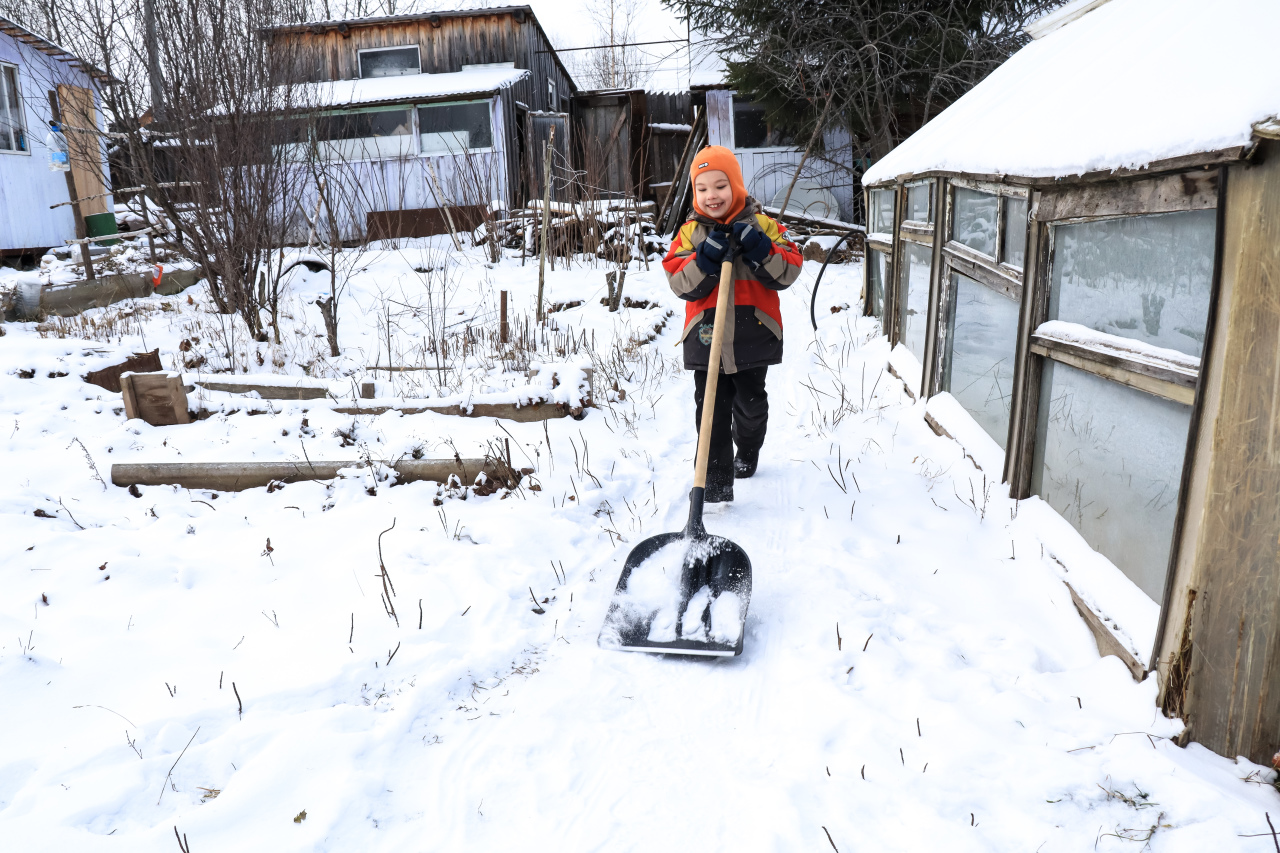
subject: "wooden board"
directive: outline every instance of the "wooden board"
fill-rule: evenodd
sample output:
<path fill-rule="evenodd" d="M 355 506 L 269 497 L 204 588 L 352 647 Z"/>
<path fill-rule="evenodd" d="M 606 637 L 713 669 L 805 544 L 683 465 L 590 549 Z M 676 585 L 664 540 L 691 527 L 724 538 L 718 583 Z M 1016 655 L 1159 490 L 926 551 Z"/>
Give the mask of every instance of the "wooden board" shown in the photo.
<path fill-rule="evenodd" d="M 139 418 L 154 426 L 160 426 L 190 423 L 186 393 L 179 374 L 160 372 L 152 373 L 125 373 L 120 376 L 121 388 L 124 400 L 126 417 L 130 419 Z"/>
<path fill-rule="evenodd" d="M 1220 312 L 1226 312 L 1211 360 L 1221 360 L 1220 404 L 1204 413 L 1204 424 L 1213 431 L 1212 451 L 1191 583 L 1196 595 L 1191 615 L 1191 665 L 1184 711 L 1190 737 L 1223 756 L 1243 755 L 1267 767 L 1280 746 L 1280 354 L 1280 240 L 1280 144 L 1262 143 L 1254 163 L 1230 167 L 1223 234 Z M 1166 632 L 1166 650 L 1178 633 Z"/>
<path fill-rule="evenodd" d="M 63 84 L 58 84 L 57 89 L 62 122 L 70 151 L 69 156 L 77 200 L 86 199 L 80 202 L 81 215 L 87 216 L 109 212 L 106 195 L 108 191 L 105 179 L 105 161 L 98 132 L 98 119 L 92 91 L 87 88 Z"/>
<path fill-rule="evenodd" d="M 82 377 L 85 382 L 96 385 L 114 393 L 122 393 L 120 376 L 126 372 L 157 372 L 163 370 L 157 349 L 146 353 L 134 353 L 131 357 L 120 363 L 100 370 L 89 372 Z"/>
<path fill-rule="evenodd" d="M 708 125 L 708 145 L 718 145 L 734 149 L 734 139 L 732 99 L 732 93 L 726 90 L 711 89 L 706 92 L 706 112 Z"/>
<path fill-rule="evenodd" d="M 449 233 L 449 227 L 443 209 L 434 207 L 403 210 L 383 211 L 369 211 L 366 215 L 366 227 L 369 240 L 426 237 Z M 472 230 L 483 221 L 483 205 L 464 205 L 450 208 L 450 212 L 459 230 Z"/>
<path fill-rule="evenodd" d="M 365 462 L 357 460 L 340 461 L 301 460 L 274 462 L 150 463 L 112 465 L 111 482 L 118 486 L 147 486 L 174 485 L 186 488 L 220 491 L 237 491 L 268 486 L 271 482 L 290 483 L 313 480 L 329 480 L 337 478 L 339 469 L 365 467 Z M 489 459 L 409 460 L 380 463 L 396 470 L 398 483 L 421 481 L 447 482 L 450 476 L 456 476 L 465 485 L 472 485 L 480 473 L 514 487 L 521 477 L 499 460 Z"/>
<path fill-rule="evenodd" d="M 1038 221 L 1057 221 L 1093 217 L 1146 214 L 1191 210 L 1212 209 L 1217 206 L 1217 170 L 1206 171 L 1202 170 L 1144 180 L 1132 180 L 1059 188 L 1047 188 L 1042 191 L 1034 215 Z"/>

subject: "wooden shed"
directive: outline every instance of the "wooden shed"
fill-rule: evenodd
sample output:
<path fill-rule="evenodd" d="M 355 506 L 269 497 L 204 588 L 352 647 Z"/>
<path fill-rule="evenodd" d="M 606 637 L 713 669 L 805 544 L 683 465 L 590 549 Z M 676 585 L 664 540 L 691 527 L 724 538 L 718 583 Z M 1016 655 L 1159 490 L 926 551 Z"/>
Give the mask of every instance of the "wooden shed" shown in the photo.
<path fill-rule="evenodd" d="M 541 142 L 556 126 L 556 148 L 566 163 L 570 147 L 569 104 L 577 88 L 529 6 L 514 6 L 472 10 L 442 11 L 281 26 L 261 31 L 272 48 L 295 62 L 302 101 L 321 113 L 318 131 L 336 159 L 361 162 L 355 182 L 370 200 L 346 206 L 347 236 L 421 236 L 444 231 L 443 206 L 467 210 L 495 202 L 515 207 L 540 189 Z"/>
<path fill-rule="evenodd" d="M 110 184 L 97 87 L 111 83 L 109 76 L 56 44 L 9 19 L 0 17 L 0 255 L 35 255 L 86 234 L 85 216 L 94 234 L 115 232 L 113 206 L 108 190 Z M 45 140 L 50 119 L 61 121 L 71 147 L 70 172 L 52 172 Z M 85 199 L 76 206 L 64 203 Z"/>
<path fill-rule="evenodd" d="M 704 84 L 692 88 L 692 103 L 706 112 L 708 144 L 725 146 L 734 151 L 741 167 L 748 192 L 765 206 L 780 205 L 802 159 L 806 140 L 795 141 L 784 131 L 768 122 L 762 107 L 722 84 Z M 788 210 L 816 218 L 854 221 L 860 200 L 855 181 L 849 139 L 838 131 L 828 131 L 823 139 L 827 159 L 811 157 L 805 164 L 788 206 Z"/>
<path fill-rule="evenodd" d="M 1034 41 L 869 170 L 864 179 L 868 217 L 865 305 L 895 346 L 890 365 L 924 399 L 931 426 L 963 438 L 1016 498 L 1074 529 L 1083 547 L 1055 555 L 1102 650 L 1118 654 L 1139 677 L 1157 673 L 1163 710 L 1186 721 L 1186 736 L 1228 757 L 1242 755 L 1267 766 L 1280 748 L 1280 325 L 1280 70 L 1270 59 L 1280 11 L 1274 0 L 1220 0 L 1213 15 L 1232 22 L 1231 39 L 1204 38 L 1193 0 L 1075 0 L 1027 28 Z"/>

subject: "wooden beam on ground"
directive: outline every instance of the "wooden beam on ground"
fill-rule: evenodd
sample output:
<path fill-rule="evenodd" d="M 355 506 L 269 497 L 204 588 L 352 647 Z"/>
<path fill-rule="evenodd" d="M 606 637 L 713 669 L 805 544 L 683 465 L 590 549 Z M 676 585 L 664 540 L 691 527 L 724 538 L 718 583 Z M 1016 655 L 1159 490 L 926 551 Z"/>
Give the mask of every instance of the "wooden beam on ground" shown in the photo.
<path fill-rule="evenodd" d="M 1145 677 L 1146 667 L 1140 663 L 1132 653 L 1124 647 L 1096 613 L 1080 597 L 1069 583 L 1064 582 L 1078 611 L 1093 635 L 1100 655 L 1104 657 L 1110 655 L 1117 656 L 1129 670 L 1135 681 L 1141 682 Z"/>
<path fill-rule="evenodd" d="M 474 404 L 469 407 L 453 404 L 438 406 L 381 405 L 333 407 L 332 412 L 350 415 L 378 415 L 394 411 L 407 415 L 431 412 L 442 414 L 476 418 L 485 417 L 501 418 L 521 422 L 535 422 L 566 417 L 581 419 L 586 410 L 560 403 L 534 402 L 520 406 L 510 403 L 495 404 L 485 403 Z"/>
<path fill-rule="evenodd" d="M 301 461 L 272 462 L 157 463 L 117 464 L 111 468 L 112 484 L 122 487 L 172 485 L 193 489 L 220 491 L 236 491 L 267 486 L 273 482 L 286 483 L 336 479 L 339 469 L 365 467 L 364 461 Z M 480 473 L 514 487 L 521 476 L 500 460 L 471 458 L 436 460 L 402 460 L 385 464 L 396 471 L 398 483 L 421 481 L 448 482 L 450 476 L 456 476 L 463 485 L 472 485 Z"/>
<path fill-rule="evenodd" d="M 278 385 L 231 379 L 225 380 L 200 377 L 192 380 L 192 384 L 206 390 L 242 394 L 257 392 L 261 398 L 275 400 L 304 400 L 323 399 L 329 396 L 328 383 L 306 384 L 301 380 L 295 385 Z"/>

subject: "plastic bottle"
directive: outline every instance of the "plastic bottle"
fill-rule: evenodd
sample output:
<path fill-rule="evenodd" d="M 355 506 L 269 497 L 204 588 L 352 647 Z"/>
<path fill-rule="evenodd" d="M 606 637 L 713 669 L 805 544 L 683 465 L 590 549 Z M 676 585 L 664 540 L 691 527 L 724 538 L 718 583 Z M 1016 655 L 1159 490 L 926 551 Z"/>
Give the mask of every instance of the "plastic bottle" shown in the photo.
<path fill-rule="evenodd" d="M 69 146 L 65 135 L 57 122 L 49 121 L 50 131 L 46 134 L 45 141 L 48 153 L 50 170 L 56 172 L 65 172 L 70 170 L 69 153 Z"/>

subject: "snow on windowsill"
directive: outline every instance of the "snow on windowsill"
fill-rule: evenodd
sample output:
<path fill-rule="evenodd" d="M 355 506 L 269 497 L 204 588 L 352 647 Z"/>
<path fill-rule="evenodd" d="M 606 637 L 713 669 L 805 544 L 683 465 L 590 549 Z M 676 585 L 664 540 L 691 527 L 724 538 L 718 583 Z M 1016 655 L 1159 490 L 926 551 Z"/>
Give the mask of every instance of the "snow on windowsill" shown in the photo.
<path fill-rule="evenodd" d="M 1117 357 L 1162 367 L 1194 372 L 1199 370 L 1201 362 L 1199 358 L 1169 348 L 1159 347 L 1145 342 L 1095 330 L 1079 324 L 1063 321 L 1048 321 L 1039 325 L 1034 334 L 1038 337 L 1075 344 L 1111 354 Z"/>

